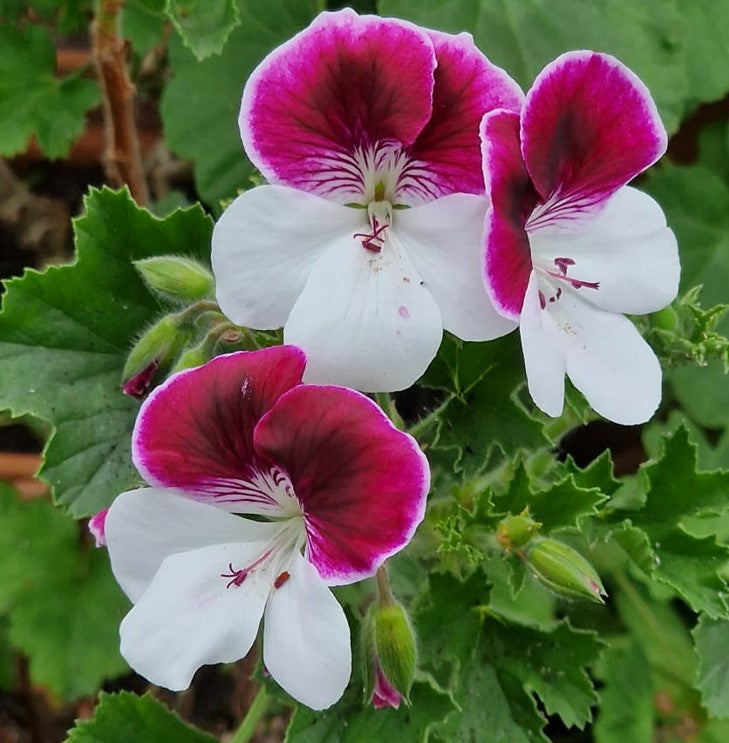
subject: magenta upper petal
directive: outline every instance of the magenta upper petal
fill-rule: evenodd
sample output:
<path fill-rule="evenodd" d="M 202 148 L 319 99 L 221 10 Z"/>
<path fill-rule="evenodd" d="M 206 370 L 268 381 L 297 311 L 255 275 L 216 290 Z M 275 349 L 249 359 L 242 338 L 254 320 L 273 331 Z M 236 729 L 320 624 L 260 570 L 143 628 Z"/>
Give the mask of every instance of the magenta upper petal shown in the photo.
<path fill-rule="evenodd" d="M 257 453 L 279 464 L 288 474 L 304 512 L 307 532 L 307 555 L 325 581 L 331 584 L 344 584 L 372 575 L 385 558 L 403 547 L 409 540 L 423 517 L 429 484 L 429 470 L 427 461 L 412 437 L 396 429 L 377 406 L 362 394 L 340 387 L 305 385 L 286 392 L 256 426 L 254 441 Z"/>
<path fill-rule="evenodd" d="M 523 157 L 534 184 L 544 202 L 568 202 L 575 211 L 589 210 L 600 205 L 619 188 L 656 161 L 666 150 L 667 136 L 649 91 L 634 73 L 612 56 L 588 51 L 577 51 L 564 54 L 548 65 L 537 77 L 526 98 L 521 131 Z"/>
<path fill-rule="evenodd" d="M 486 219 L 484 266 L 485 283 L 495 307 L 503 316 L 518 320 L 532 269 L 530 245 L 524 226 L 538 199 L 523 163 L 519 139 L 519 115 L 510 111 L 496 111 L 484 116 L 481 127 L 483 170 L 491 203 Z"/>
<path fill-rule="evenodd" d="M 301 382 L 305 361 L 305 354 L 294 346 L 278 346 L 251 352 L 241 352 L 219 356 L 203 366 L 178 373 L 156 388 L 141 407 L 132 436 L 132 458 L 141 474 L 150 484 L 181 489 L 191 495 L 225 498 L 215 487 L 215 481 L 245 479 L 257 462 L 253 446 L 253 433 L 255 425 L 283 394 Z"/>
<path fill-rule="evenodd" d="M 428 31 L 436 53 L 437 64 L 434 80 L 432 117 L 407 153 L 414 162 L 418 163 L 436 190 L 435 197 L 458 192 L 480 194 L 484 192 L 483 176 L 481 168 L 478 135 L 480 121 L 486 112 L 501 108 L 519 112 L 524 96 L 517 84 L 501 69 L 495 66 L 477 49 L 470 34 L 453 35 L 435 31 Z"/>
<path fill-rule="evenodd" d="M 364 188 L 356 154 L 381 142 L 394 141 L 403 146 L 411 145 L 431 115 L 435 55 L 428 36 L 415 27 L 397 20 L 357 15 L 353 10 L 346 9 L 338 12 L 320 14 L 309 27 L 268 55 L 250 77 L 244 91 L 239 120 L 242 139 L 247 154 L 268 180 L 323 195 L 360 193 Z"/>

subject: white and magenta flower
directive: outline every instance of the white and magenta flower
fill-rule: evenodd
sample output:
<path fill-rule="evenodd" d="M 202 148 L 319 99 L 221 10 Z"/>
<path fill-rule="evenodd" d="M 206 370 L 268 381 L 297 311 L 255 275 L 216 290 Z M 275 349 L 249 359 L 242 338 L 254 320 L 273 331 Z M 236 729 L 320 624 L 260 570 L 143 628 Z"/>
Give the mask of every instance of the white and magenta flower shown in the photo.
<path fill-rule="evenodd" d="M 480 281 L 479 257 L 486 206 L 477 128 L 484 113 L 497 108 L 519 110 L 524 96 L 513 81 L 476 49 L 469 34 L 452 35 L 426 30 L 405 22 L 342 11 L 320 14 L 308 28 L 270 54 L 252 74 L 243 93 L 239 124 L 246 153 L 271 184 L 244 192 L 224 213 L 214 230 L 212 253 L 218 300 L 224 313 L 235 323 L 264 330 L 284 326 L 284 339 L 305 349 L 308 359 L 305 381 L 343 384 L 365 391 L 392 391 L 410 386 L 423 372 L 438 350 L 444 328 L 465 340 L 487 340 L 507 333 L 515 325 L 494 311 Z"/>
<path fill-rule="evenodd" d="M 632 72 L 611 56 L 585 51 L 563 54 L 539 74 L 525 101 L 521 116 L 507 110 L 486 114 L 481 127 L 484 172 L 492 203 L 486 220 L 485 281 L 495 306 L 504 317 L 519 322 L 529 389 L 536 404 L 548 414 L 558 416 L 563 409 L 565 373 L 599 414 L 618 423 L 631 424 L 647 421 L 661 400 L 661 370 L 655 355 L 623 313 L 644 314 L 663 308 L 677 295 L 679 268 L 676 240 L 657 202 L 625 184 L 656 161 L 666 149 L 668 139 L 648 90 Z"/>
<path fill-rule="evenodd" d="M 105 516 L 105 535 L 115 576 L 135 605 L 121 624 L 121 650 L 131 667 L 154 683 L 175 690 L 186 688 L 200 665 L 238 660 L 251 649 L 263 615 L 263 661 L 274 679 L 297 700 L 315 709 L 327 708 L 340 697 L 351 675 L 350 636 L 346 616 L 327 586 L 350 583 L 372 575 L 386 558 L 406 545 L 423 516 L 430 477 L 427 462 L 412 437 L 397 430 L 369 398 L 341 387 L 301 385 L 306 356 L 299 349 L 284 346 L 220 356 L 202 367 L 181 372 L 156 389 L 142 406 L 133 435 L 133 460 L 151 487 L 120 494 Z"/>

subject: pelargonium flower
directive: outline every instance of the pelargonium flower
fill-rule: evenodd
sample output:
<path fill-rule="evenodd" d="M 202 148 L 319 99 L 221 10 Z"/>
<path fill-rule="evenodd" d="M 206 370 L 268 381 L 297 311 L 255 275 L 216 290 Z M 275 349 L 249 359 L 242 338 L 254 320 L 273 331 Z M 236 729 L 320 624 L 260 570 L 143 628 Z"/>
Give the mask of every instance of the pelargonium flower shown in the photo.
<path fill-rule="evenodd" d="M 286 346 L 219 356 L 204 366 L 178 373 L 154 390 L 142 407 L 133 432 L 133 461 L 151 487 L 120 494 L 105 516 L 105 534 L 114 574 L 134 605 L 121 624 L 121 651 L 131 667 L 154 683 L 175 690 L 186 688 L 200 665 L 238 660 L 250 650 L 263 615 L 263 661 L 274 679 L 297 700 L 315 709 L 326 708 L 340 697 L 350 677 L 351 657 L 349 629 L 344 613 L 327 586 L 351 583 L 373 574 L 385 558 L 404 547 L 422 519 L 429 482 L 428 463 L 412 438 L 396 429 L 373 402 L 359 393 L 341 387 L 301 385 L 306 357 L 298 348 Z"/>
<path fill-rule="evenodd" d="M 211 253 L 218 300 L 223 311 L 235 323 L 259 329 L 284 328 L 284 340 L 302 347 L 309 357 L 304 381 L 344 384 L 365 391 L 391 391 L 408 387 L 421 375 L 439 348 L 443 328 L 466 340 L 487 340 L 504 334 L 515 326 L 495 312 L 483 290 L 479 268 L 479 255 L 486 205 L 477 130 L 483 113 L 496 108 L 519 110 L 523 96 L 516 84 L 477 50 L 469 34 L 452 35 L 423 29 L 403 21 L 358 15 L 350 9 L 319 15 L 309 27 L 268 55 L 250 77 L 243 92 L 239 123 L 243 144 L 250 159 L 271 184 L 248 190 L 232 203 L 215 226 Z"/>
<path fill-rule="evenodd" d="M 629 69 L 609 55 L 580 50 L 562 55 L 539 73 L 519 115 L 509 111 L 491 112 L 484 117 L 481 128 L 484 173 L 492 202 L 486 221 L 484 274 L 487 287 L 497 310 L 506 318 L 518 321 L 530 393 L 536 404 L 549 415 L 558 416 L 563 408 L 565 372 L 599 414 L 621 424 L 645 422 L 658 406 L 661 394 L 661 369 L 653 352 L 623 313 L 644 314 L 663 308 L 677 295 L 679 268 L 676 240 L 657 202 L 626 184 L 662 156 L 668 141 L 655 105 L 646 87 Z"/>

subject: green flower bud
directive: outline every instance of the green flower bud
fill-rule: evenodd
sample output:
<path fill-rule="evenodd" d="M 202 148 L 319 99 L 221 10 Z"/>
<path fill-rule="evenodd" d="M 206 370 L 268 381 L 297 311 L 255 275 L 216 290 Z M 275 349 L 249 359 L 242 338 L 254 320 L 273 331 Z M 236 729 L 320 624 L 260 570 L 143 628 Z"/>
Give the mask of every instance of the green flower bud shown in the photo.
<path fill-rule="evenodd" d="M 672 331 L 678 330 L 679 324 L 679 319 L 677 313 L 671 306 L 667 306 L 659 311 L 651 314 L 650 317 L 650 323 L 652 327 L 658 328 L 663 330 Z"/>
<path fill-rule="evenodd" d="M 157 256 L 134 261 L 135 267 L 151 290 L 175 301 L 195 301 L 212 295 L 214 280 L 209 270 L 196 261 L 188 258 L 176 256 Z"/>
<path fill-rule="evenodd" d="M 506 552 L 511 552 L 524 546 L 538 533 L 542 523 L 533 520 L 529 515 L 529 510 L 527 506 L 519 515 L 511 515 L 507 517 L 499 524 L 496 534 L 496 538 Z"/>
<path fill-rule="evenodd" d="M 143 334 L 132 349 L 127 359 L 122 376 L 122 385 L 124 393 L 137 397 L 142 397 L 146 392 L 157 369 L 161 366 L 169 363 L 181 349 L 189 335 L 179 327 L 178 321 L 174 315 L 169 315 L 164 317 Z"/>
<path fill-rule="evenodd" d="M 372 614 L 372 633 L 374 650 L 377 664 L 389 685 L 409 704 L 408 697 L 416 666 L 417 657 L 415 635 L 404 607 L 398 602 L 391 604 L 376 606 Z"/>
<path fill-rule="evenodd" d="M 553 539 L 547 538 L 538 541 L 528 548 L 526 555 L 526 564 L 533 575 L 545 586 L 561 597 L 572 599 L 585 599 L 604 604 L 603 596 L 607 595 L 597 573 L 589 562 L 578 552 L 572 548 Z"/>
<path fill-rule="evenodd" d="M 172 374 L 183 370 L 197 367 L 203 365 L 209 361 L 211 357 L 202 346 L 197 346 L 182 353 L 173 367 L 171 371 Z"/>

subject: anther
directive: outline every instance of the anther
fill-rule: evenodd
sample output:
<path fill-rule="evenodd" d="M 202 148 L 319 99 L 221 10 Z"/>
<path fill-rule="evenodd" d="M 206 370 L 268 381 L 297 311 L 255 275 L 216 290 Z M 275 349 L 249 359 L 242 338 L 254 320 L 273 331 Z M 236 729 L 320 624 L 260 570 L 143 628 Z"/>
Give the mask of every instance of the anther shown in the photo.
<path fill-rule="evenodd" d="M 278 575 L 273 584 L 275 589 L 279 588 L 288 581 L 290 577 L 290 572 L 284 571 Z"/>

